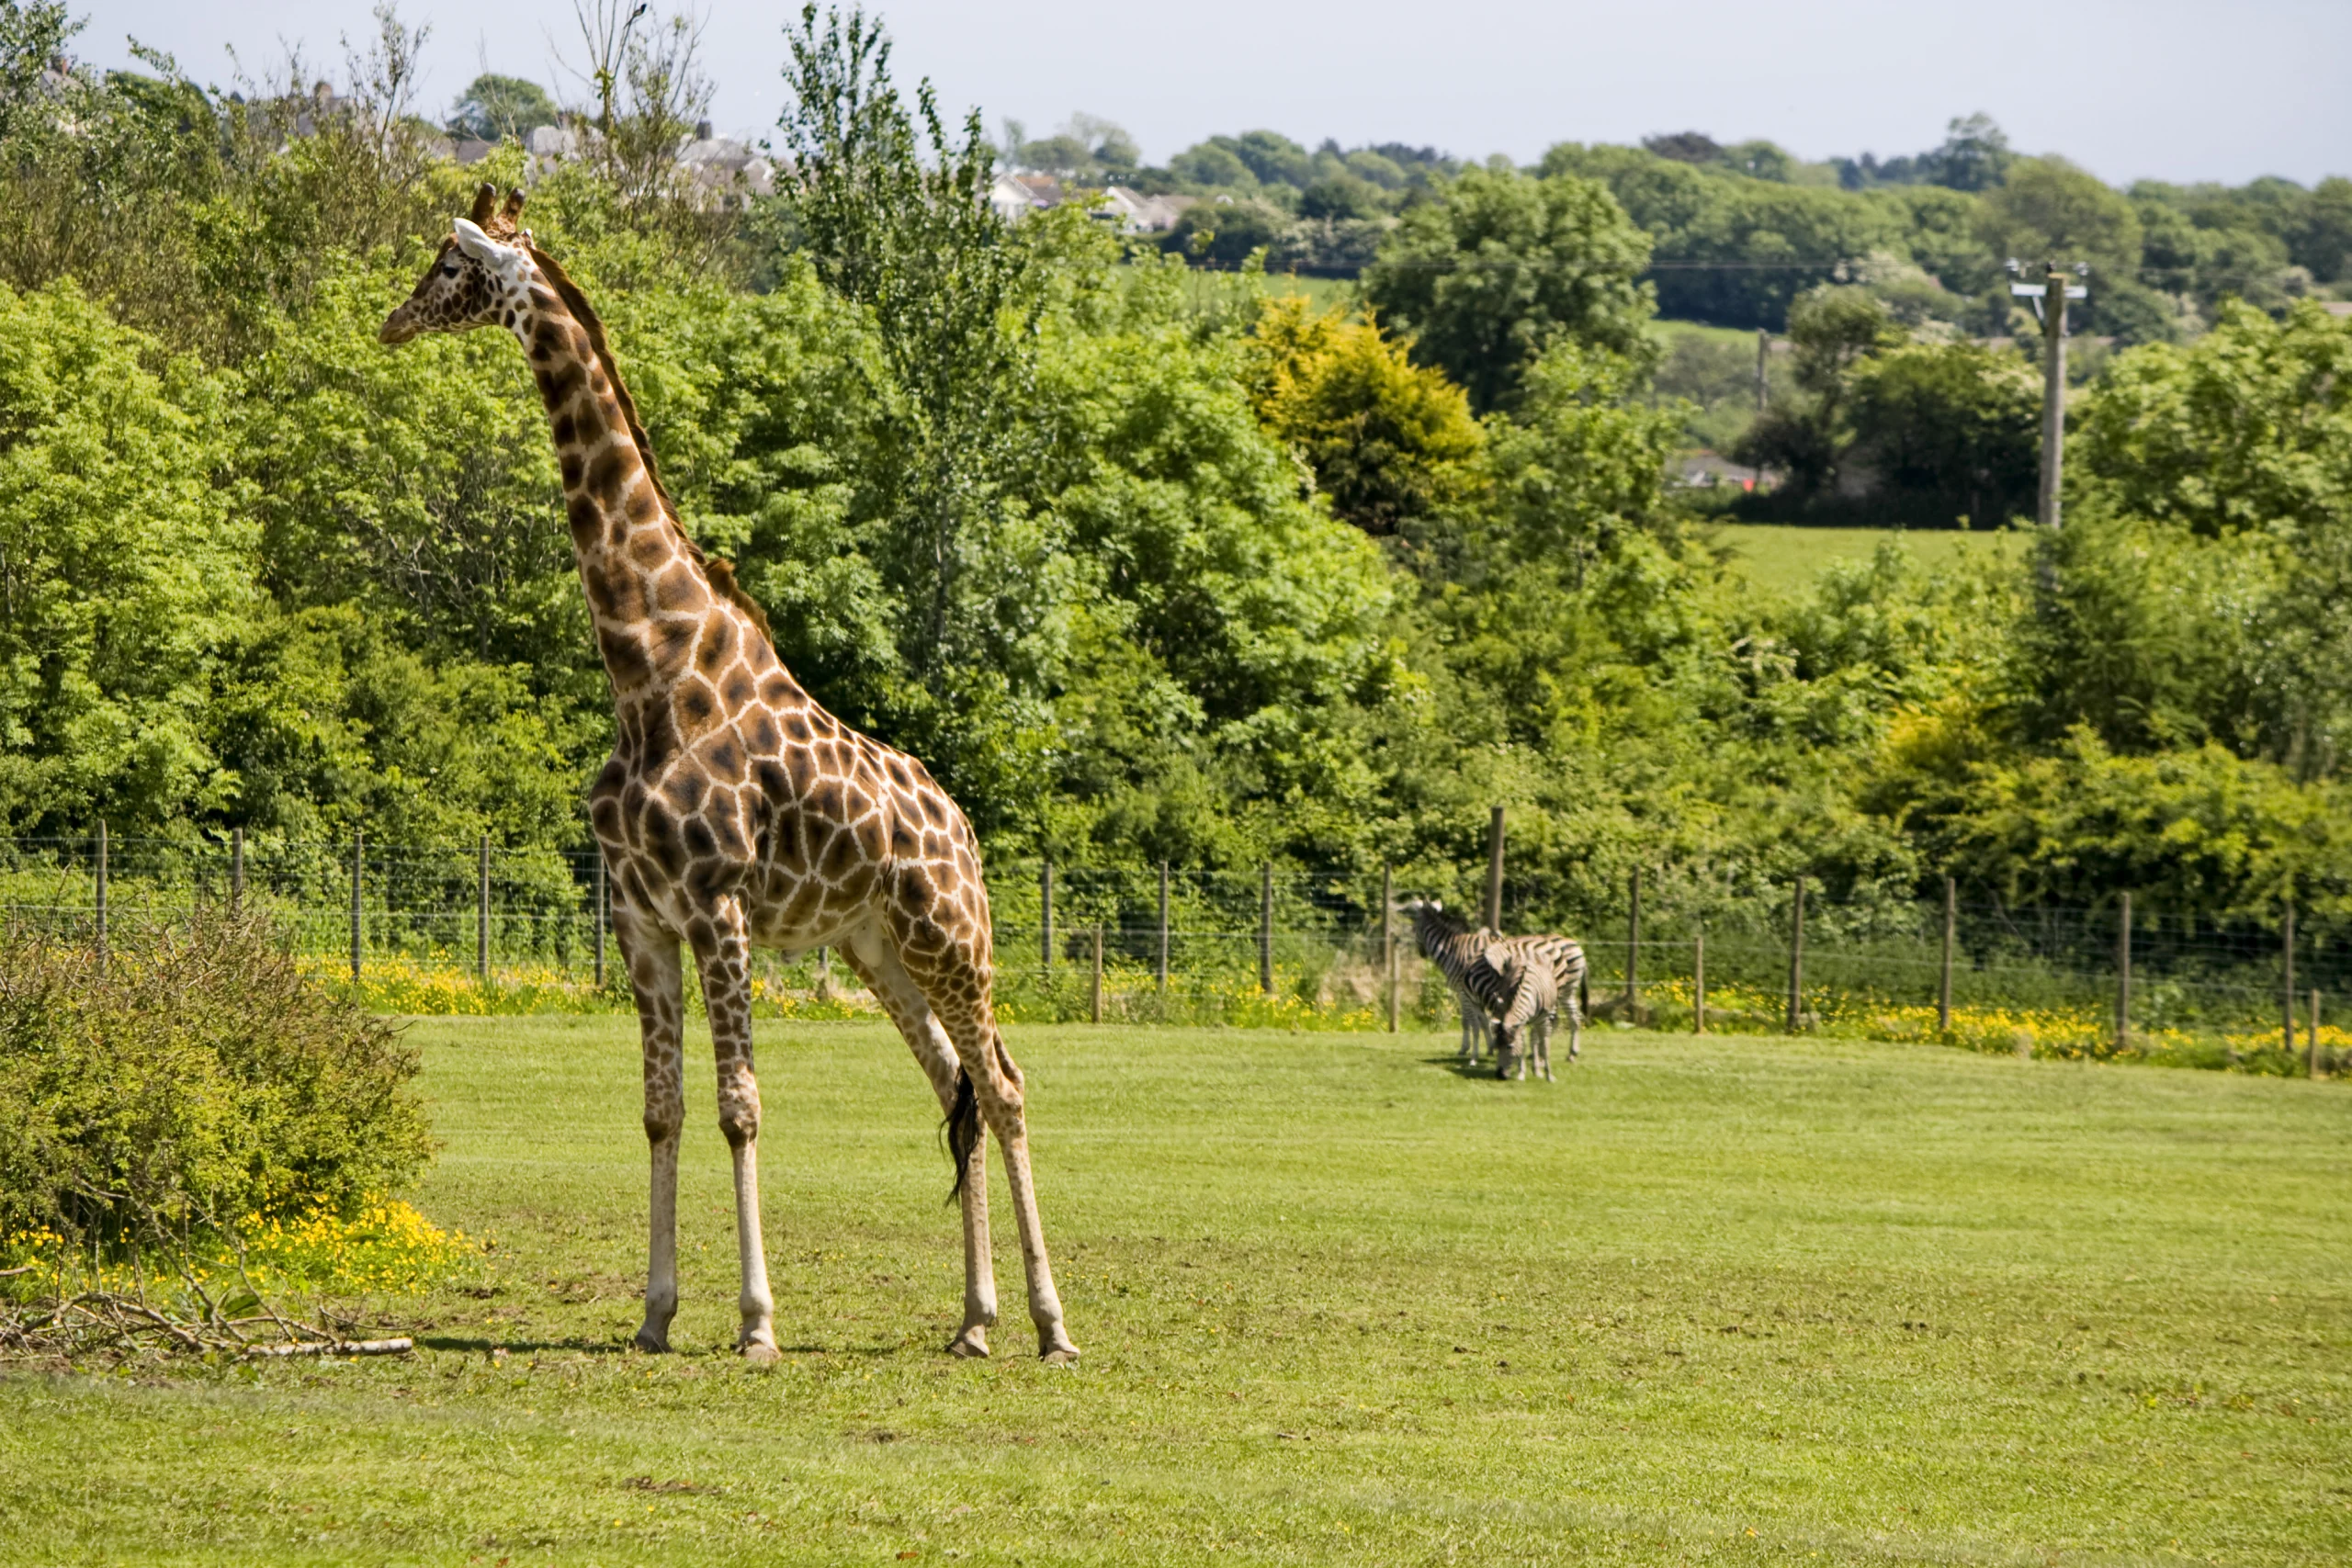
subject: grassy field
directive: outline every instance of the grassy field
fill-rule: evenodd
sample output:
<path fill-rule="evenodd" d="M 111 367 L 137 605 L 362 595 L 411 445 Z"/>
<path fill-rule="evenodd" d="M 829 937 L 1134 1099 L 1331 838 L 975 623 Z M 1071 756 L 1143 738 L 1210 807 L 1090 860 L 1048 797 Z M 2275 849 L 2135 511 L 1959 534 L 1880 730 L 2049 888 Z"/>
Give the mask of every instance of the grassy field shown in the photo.
<path fill-rule="evenodd" d="M 2323 1563 L 2352 1559 L 2352 1088 L 2225 1075 L 2021 1062 L 1927 1048 L 1603 1032 L 1557 1085 L 1506 1085 L 1453 1071 L 1437 1037 L 1031 1028 L 1012 1036 L 1030 1081 L 1043 1200 L 1082 1364 L 1035 1364 L 1003 1206 L 999 1238 L 1006 1319 L 988 1364 L 942 1357 L 957 1307 L 957 1244 L 931 1104 L 901 1045 L 867 1024 L 762 1025 L 765 1187 L 784 1364 L 763 1373 L 734 1362 L 730 1212 L 707 1063 L 690 1078 L 678 1355 L 649 1359 L 621 1348 L 637 1321 L 645 1178 L 633 1032 L 617 1019 L 440 1021 L 416 1026 L 445 1152 L 419 1201 L 436 1220 L 494 1238 L 481 1290 L 386 1305 L 424 1344 L 409 1361 L 0 1378 L 0 1557 L 10 1562 L 483 1563 L 978 1562 Z"/>
<path fill-rule="evenodd" d="M 1978 532 L 1814 527 L 1779 525 L 1726 523 L 1716 527 L 1716 543 L 1732 547 L 1731 566 L 1761 590 L 1792 597 L 1803 592 L 1828 562 L 1869 559 L 1883 542 L 1894 540 L 1927 568 L 1955 565 L 1971 558 L 2015 558 L 2026 541 L 2016 532 Z"/>

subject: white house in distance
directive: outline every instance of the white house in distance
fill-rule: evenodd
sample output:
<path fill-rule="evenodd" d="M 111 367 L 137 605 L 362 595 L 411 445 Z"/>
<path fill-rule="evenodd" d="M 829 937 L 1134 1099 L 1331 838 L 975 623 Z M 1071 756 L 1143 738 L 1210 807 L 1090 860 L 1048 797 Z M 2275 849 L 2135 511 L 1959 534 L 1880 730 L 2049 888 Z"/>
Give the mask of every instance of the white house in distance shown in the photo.
<path fill-rule="evenodd" d="M 1016 222 L 1031 213 L 1049 209 L 1068 200 L 1098 197 L 1091 216 L 1124 233 L 1162 232 L 1173 227 L 1178 216 L 1198 198 L 1181 196 L 1147 197 L 1128 187 L 1113 185 L 1095 191 L 1066 189 L 1061 181 L 1052 175 L 1006 172 L 996 175 L 989 196 L 990 206 L 1006 222 Z"/>
<path fill-rule="evenodd" d="M 773 166 L 758 148 L 744 140 L 716 137 L 709 120 L 697 122 L 693 138 L 682 144 L 676 154 L 677 166 L 695 184 L 721 199 L 746 195 L 770 196 L 775 189 Z M 550 165 L 582 155 L 584 135 L 594 131 L 566 116 L 560 124 L 537 127 L 526 139 L 529 174 L 536 175 Z"/>

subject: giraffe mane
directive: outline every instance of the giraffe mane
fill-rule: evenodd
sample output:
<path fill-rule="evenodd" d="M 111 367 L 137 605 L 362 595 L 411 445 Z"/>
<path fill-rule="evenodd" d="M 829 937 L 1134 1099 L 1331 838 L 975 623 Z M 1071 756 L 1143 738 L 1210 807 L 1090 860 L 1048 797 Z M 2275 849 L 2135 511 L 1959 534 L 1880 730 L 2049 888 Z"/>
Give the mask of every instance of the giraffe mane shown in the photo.
<path fill-rule="evenodd" d="M 646 474 L 664 511 L 686 546 L 687 552 L 716 594 L 732 602 L 773 647 L 775 637 L 764 611 L 737 581 L 732 561 L 708 554 L 685 532 L 675 507 L 661 478 L 654 451 L 612 354 L 600 319 L 577 285 L 554 259 L 532 243 L 526 245 L 531 261 L 582 328 L 612 389 Z"/>

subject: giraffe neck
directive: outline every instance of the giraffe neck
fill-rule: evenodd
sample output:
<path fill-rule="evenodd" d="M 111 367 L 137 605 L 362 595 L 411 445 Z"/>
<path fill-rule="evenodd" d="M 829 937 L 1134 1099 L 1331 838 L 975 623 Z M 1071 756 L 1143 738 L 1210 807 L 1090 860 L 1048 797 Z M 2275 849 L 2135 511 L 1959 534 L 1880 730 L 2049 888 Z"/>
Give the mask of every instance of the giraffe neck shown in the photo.
<path fill-rule="evenodd" d="M 626 396 L 595 351 L 588 329 L 547 280 L 534 276 L 522 287 L 526 298 L 510 321 L 529 358 L 548 417 L 557 451 L 575 559 L 616 703 L 624 706 L 657 693 L 681 670 L 701 627 L 716 615 L 731 621 L 736 615 L 712 590 L 698 553 L 679 527 L 648 463 L 622 400 Z"/>

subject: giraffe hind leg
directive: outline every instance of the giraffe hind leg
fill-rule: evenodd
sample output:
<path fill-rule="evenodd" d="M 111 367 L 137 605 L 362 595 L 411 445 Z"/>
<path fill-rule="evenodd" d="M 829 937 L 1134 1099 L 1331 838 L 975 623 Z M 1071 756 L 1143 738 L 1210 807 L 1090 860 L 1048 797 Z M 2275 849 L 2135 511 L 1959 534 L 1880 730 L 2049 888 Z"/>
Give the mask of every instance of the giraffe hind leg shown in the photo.
<path fill-rule="evenodd" d="M 842 946 L 844 958 L 883 1004 L 940 1100 L 956 1173 L 955 1193 L 961 1211 L 966 1275 L 963 1323 L 946 1348 L 951 1355 L 982 1359 L 989 1354 L 987 1333 L 997 1322 L 998 1309 L 989 1240 L 985 1138 L 981 1136 L 977 1089 L 921 988 L 915 983 L 885 936 L 875 931 Z"/>
<path fill-rule="evenodd" d="M 995 1135 L 1005 1163 L 1005 1174 L 1022 1245 L 1030 1317 L 1037 1332 L 1040 1357 L 1050 1363 L 1074 1362 L 1080 1353 L 1068 1334 L 1039 1217 L 1026 1134 L 1022 1077 L 997 1029 L 989 997 L 989 970 L 984 956 L 952 940 L 940 948 L 922 948 L 902 941 L 897 954 L 930 1003 L 971 1083 L 982 1119 Z"/>

